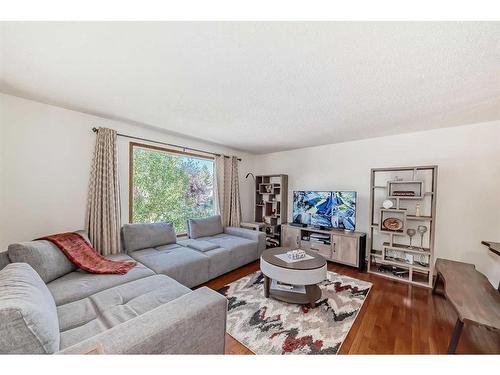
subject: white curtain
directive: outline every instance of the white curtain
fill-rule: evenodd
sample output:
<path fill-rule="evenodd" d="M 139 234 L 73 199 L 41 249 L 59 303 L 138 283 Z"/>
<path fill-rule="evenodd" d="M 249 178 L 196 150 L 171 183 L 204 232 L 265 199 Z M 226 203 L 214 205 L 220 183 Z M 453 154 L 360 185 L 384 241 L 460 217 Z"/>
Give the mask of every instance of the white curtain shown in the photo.
<path fill-rule="evenodd" d="M 89 186 L 89 190 L 86 220 L 86 225 L 90 240 L 97 251 L 104 255 L 115 254 L 121 252 L 120 243 L 120 202 L 119 185 L 117 165 L 117 149 L 116 142 L 117 134 L 115 130 L 104 128 L 99 128 L 97 133 Z"/>
<path fill-rule="evenodd" d="M 215 158 L 216 176 L 216 207 L 222 219 L 222 223 L 224 227 L 229 226 L 234 226 L 239 227 L 241 220 L 241 210 L 239 188 L 238 163 L 238 158 L 234 156 L 226 157 L 224 155 L 220 155 Z"/>

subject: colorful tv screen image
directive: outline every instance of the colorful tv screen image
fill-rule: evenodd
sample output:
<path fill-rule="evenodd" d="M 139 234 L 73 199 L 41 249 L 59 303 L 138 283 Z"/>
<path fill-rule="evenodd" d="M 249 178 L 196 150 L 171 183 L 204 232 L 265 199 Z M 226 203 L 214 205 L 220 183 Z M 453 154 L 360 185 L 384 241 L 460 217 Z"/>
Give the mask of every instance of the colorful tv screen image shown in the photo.
<path fill-rule="evenodd" d="M 303 224 L 349 230 L 355 230 L 356 198 L 356 192 L 350 191 L 295 191 L 293 195 L 293 222 Z"/>

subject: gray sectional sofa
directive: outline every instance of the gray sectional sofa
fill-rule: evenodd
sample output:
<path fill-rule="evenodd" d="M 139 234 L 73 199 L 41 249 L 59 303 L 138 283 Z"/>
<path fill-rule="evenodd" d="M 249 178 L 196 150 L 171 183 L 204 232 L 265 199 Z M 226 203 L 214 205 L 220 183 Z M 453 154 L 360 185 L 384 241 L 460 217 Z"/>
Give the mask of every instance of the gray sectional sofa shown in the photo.
<path fill-rule="evenodd" d="M 119 260 L 135 260 L 138 264 L 125 275 L 95 275 L 78 269 L 49 241 L 33 241 L 9 245 L 8 256 L 0 255 L 0 262 L 9 263 L 0 273 L 0 353 L 86 353 L 90 351 L 118 354 L 132 353 L 143 354 L 166 353 L 205 354 L 223 354 L 227 301 L 223 296 L 208 288 L 189 289 L 259 258 L 265 247 L 265 234 L 238 228 L 222 228 L 219 217 L 189 220 L 189 238 L 178 241 L 172 226 L 166 223 L 150 224 L 125 224 L 121 233 L 124 253 L 109 258 Z"/>

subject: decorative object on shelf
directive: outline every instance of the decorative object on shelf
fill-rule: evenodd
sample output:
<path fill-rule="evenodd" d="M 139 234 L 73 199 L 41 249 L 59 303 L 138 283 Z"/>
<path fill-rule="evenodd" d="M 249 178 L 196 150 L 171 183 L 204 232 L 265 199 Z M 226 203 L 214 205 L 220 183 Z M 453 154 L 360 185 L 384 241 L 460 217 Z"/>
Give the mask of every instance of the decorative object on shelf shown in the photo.
<path fill-rule="evenodd" d="M 410 244 L 408 248 L 409 249 L 413 249 L 412 242 L 412 237 L 416 234 L 416 230 L 412 228 L 408 228 L 407 231 L 407 235 L 409 236 L 410 240 Z"/>
<path fill-rule="evenodd" d="M 422 199 L 423 197 L 424 182 L 420 180 L 416 180 L 412 178 L 412 179 L 403 180 L 397 181 L 387 181 L 387 197 L 389 198 L 418 199 Z"/>
<path fill-rule="evenodd" d="M 420 254 L 413 254 L 413 263 L 419 265 L 423 267 L 429 267 L 429 259 L 428 255 Z"/>
<path fill-rule="evenodd" d="M 383 201 L 382 205 L 385 209 L 389 209 L 392 208 L 394 204 L 393 204 L 392 200 L 388 199 L 387 199 Z"/>
<path fill-rule="evenodd" d="M 391 217 L 386 219 L 383 222 L 383 227 L 388 230 L 393 231 L 400 231 L 403 227 L 403 221 L 397 218 Z"/>
<path fill-rule="evenodd" d="M 423 225 L 419 225 L 417 228 L 417 232 L 420 234 L 421 238 L 420 245 L 420 249 L 423 250 L 423 239 L 424 235 L 428 230 L 427 226 Z"/>
<path fill-rule="evenodd" d="M 392 195 L 395 196 L 409 197 L 413 197 L 415 196 L 415 192 L 413 191 L 394 191 Z"/>
<path fill-rule="evenodd" d="M 416 217 L 420 217 L 421 216 L 420 203 L 417 203 L 416 206 L 416 211 L 415 215 Z"/>
<path fill-rule="evenodd" d="M 388 260 L 400 262 L 406 262 L 405 253 L 401 251 L 394 250 L 390 249 L 392 250 L 387 249 L 385 252 L 385 259 Z"/>
<path fill-rule="evenodd" d="M 387 260 L 399 262 L 401 263 L 412 264 L 414 259 L 412 254 L 407 253 L 403 251 L 393 250 L 386 249 L 385 254 L 385 259 Z"/>
<path fill-rule="evenodd" d="M 266 240 L 266 247 L 269 248 L 279 247 L 279 243 L 278 240 L 267 237 Z"/>
<path fill-rule="evenodd" d="M 407 214 L 406 209 L 402 209 L 394 208 L 388 209 L 380 208 L 379 213 L 379 220 L 378 218 L 379 225 L 379 229 L 381 232 L 392 233 L 396 232 L 398 233 L 402 233 L 406 230 Z"/>
<path fill-rule="evenodd" d="M 397 277 L 404 278 L 408 276 L 409 272 L 407 269 L 390 265 L 380 265 L 378 268 L 379 272 L 392 274 Z"/>
<path fill-rule="evenodd" d="M 265 185 L 265 189 L 267 193 L 271 193 L 272 191 L 272 185 Z"/>
<path fill-rule="evenodd" d="M 306 252 L 303 250 L 297 249 L 295 250 L 291 250 L 286 252 L 288 258 L 296 260 L 297 259 L 301 259 L 305 257 L 306 256 Z"/>

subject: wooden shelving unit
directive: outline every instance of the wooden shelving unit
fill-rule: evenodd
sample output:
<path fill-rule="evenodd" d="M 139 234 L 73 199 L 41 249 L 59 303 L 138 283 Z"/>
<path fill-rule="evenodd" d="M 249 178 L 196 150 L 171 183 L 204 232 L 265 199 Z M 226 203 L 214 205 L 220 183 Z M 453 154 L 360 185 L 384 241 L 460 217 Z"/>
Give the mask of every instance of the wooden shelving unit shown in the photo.
<path fill-rule="evenodd" d="M 255 201 L 254 220 L 258 223 L 265 223 L 262 229 L 266 234 L 266 244 L 268 248 L 281 246 L 281 225 L 287 222 L 287 215 L 288 209 L 287 205 L 288 199 L 288 176 L 283 174 L 276 174 L 272 175 L 257 175 L 255 179 Z"/>
<path fill-rule="evenodd" d="M 377 168 L 371 170 L 370 209 L 370 231 L 368 251 L 368 272 L 380 275 L 392 279 L 426 287 L 432 287 L 432 280 L 434 268 L 434 249 L 437 183 L 437 166 L 415 166 L 417 167 Z M 388 218 L 395 218 L 401 220 L 402 228 L 395 230 L 391 230 L 384 226 L 383 221 Z M 428 230 L 422 234 L 417 231 L 412 240 L 411 245 L 407 230 L 412 229 L 417 230 L 418 226 L 425 226 Z M 386 209 L 382 207 L 383 201 L 387 199 L 393 201 L 393 207 Z"/>

